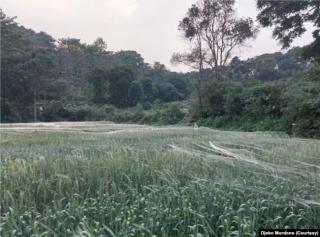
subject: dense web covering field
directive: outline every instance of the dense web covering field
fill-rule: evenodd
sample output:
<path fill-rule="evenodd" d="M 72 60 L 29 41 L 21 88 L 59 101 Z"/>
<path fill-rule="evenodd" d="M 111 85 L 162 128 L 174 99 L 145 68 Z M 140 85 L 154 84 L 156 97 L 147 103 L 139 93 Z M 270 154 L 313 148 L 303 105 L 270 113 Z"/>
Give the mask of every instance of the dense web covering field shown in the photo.
<path fill-rule="evenodd" d="M 157 127 L 96 122 L 70 123 L 58 123 L 16 124 L 1 125 L 1 213 L 0 236 L 255 236 L 258 228 L 316 228 L 320 226 L 320 140 L 290 138 L 283 134 L 269 133 L 253 133 L 220 131 L 199 127 Z"/>

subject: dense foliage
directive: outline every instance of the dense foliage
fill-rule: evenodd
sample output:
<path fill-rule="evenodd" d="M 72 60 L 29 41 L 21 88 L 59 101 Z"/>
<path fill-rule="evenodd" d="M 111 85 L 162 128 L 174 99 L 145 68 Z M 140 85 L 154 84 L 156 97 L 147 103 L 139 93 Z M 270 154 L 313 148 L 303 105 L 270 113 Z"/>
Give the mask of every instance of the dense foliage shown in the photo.
<path fill-rule="evenodd" d="M 186 99 L 190 93 L 189 77 L 178 73 L 168 71 L 163 65 L 157 62 L 152 66 L 148 65 L 136 51 L 109 52 L 105 43 L 100 37 L 93 44 L 85 44 L 76 39 L 69 38 L 57 40 L 43 32 L 37 33 L 17 24 L 14 19 L 7 17 L 1 11 L 1 52 L 1 118 L 2 122 L 22 122 L 38 120 L 79 120 L 83 118 L 72 112 L 81 113 L 83 107 L 93 107 L 107 104 L 122 108 L 132 107 L 140 103 L 146 108 L 150 108 L 151 104 L 157 99 L 161 103 Z M 67 108 L 74 107 L 74 111 Z"/>
<path fill-rule="evenodd" d="M 264 82 L 257 80 L 233 81 L 229 80 L 224 82 L 220 82 L 213 79 L 206 81 L 202 90 L 204 107 L 206 109 L 200 113 L 196 95 L 191 101 L 191 112 L 194 120 L 199 120 L 202 125 L 224 128 L 237 129 L 242 129 L 251 131 L 258 130 L 271 130 L 284 131 L 290 134 L 311 137 L 320 137 L 320 71 L 320 67 L 317 66 L 304 73 L 301 73 L 283 80 L 269 81 Z"/>
<path fill-rule="evenodd" d="M 235 56 L 229 64 L 220 68 L 225 80 L 219 82 L 211 69 L 204 69 L 200 72 L 179 73 L 168 71 L 162 63 L 156 62 L 151 67 L 136 51 L 126 51 L 112 52 L 107 50 L 107 46 L 103 39 L 99 38 L 91 44 L 84 44 L 79 39 L 68 38 L 56 40 L 44 32 L 37 33 L 17 24 L 14 18 L 8 17 L 1 11 L 1 122 L 58 121 L 110 120 L 120 122 L 171 124 L 182 122 L 186 123 L 198 121 L 203 125 L 217 127 L 250 130 L 281 130 L 292 134 L 319 138 L 319 74 L 319 66 L 314 62 L 303 59 L 303 49 L 298 47 L 283 53 L 265 54 L 244 61 Z M 199 92 L 203 101 L 203 107 L 199 108 Z M 200 74 L 202 82 L 200 86 L 197 82 Z"/>
<path fill-rule="evenodd" d="M 192 121 L 199 121 L 202 125 L 226 128 L 252 130 L 277 130 L 284 131 L 290 134 L 312 137 L 320 137 L 319 112 L 320 108 L 319 103 L 320 94 L 318 81 L 320 77 L 317 62 L 318 48 L 317 44 L 319 29 L 319 4 L 315 1 L 307 1 L 303 2 L 295 1 L 258 1 L 259 14 L 258 21 L 264 26 L 276 25 L 274 34 L 283 44 L 284 48 L 288 48 L 294 38 L 301 35 L 305 31 L 304 24 L 308 21 L 313 21 L 316 28 L 314 32 L 315 41 L 306 48 L 316 51 L 308 55 L 311 59 L 307 61 L 301 58 L 307 54 L 307 49 L 295 48 L 291 49 L 285 54 L 279 53 L 262 55 L 255 58 L 244 61 L 235 56 L 228 65 L 227 63 L 235 48 L 241 46 L 247 38 L 255 37 L 256 29 L 251 19 L 236 19 L 234 1 L 210 0 L 199 0 L 197 4 L 193 4 L 179 24 L 178 29 L 183 32 L 191 47 L 190 52 L 182 54 L 173 54 L 172 62 L 181 63 L 197 70 L 196 81 L 194 85 L 190 102 L 190 116 Z M 314 68 L 304 74 L 299 73 L 313 67 Z"/>
<path fill-rule="evenodd" d="M 295 38 L 299 37 L 307 31 L 306 23 L 312 23 L 314 29 L 312 33 L 314 40 L 312 43 L 306 46 L 304 54 L 307 58 L 311 58 L 319 62 L 320 62 L 320 1 L 316 0 L 300 1 L 295 1 L 285 0 L 281 1 L 267 0 L 257 0 L 257 6 L 259 10 L 259 13 L 257 18 L 263 27 L 275 26 L 273 33 L 274 37 L 281 42 L 283 48 L 289 47 Z"/>

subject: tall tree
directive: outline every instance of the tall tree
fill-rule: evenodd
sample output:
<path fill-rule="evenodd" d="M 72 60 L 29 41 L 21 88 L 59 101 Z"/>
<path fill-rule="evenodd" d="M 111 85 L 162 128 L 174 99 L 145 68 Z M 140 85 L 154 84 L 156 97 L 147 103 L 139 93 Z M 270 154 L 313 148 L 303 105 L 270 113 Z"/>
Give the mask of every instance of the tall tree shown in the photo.
<path fill-rule="evenodd" d="M 147 77 L 146 77 L 141 80 L 141 84 L 143 92 L 143 100 L 146 102 L 152 102 L 154 99 L 155 93 L 155 89 L 151 78 Z"/>
<path fill-rule="evenodd" d="M 1 116 L 4 121 L 18 121 L 37 120 L 37 103 L 46 99 L 47 89 L 53 76 L 52 73 L 55 47 L 54 43 L 54 39 L 50 36 L 43 32 L 37 33 L 18 25 L 13 18 L 7 17 L 0 8 L 1 34 L 1 107 L 7 106 L 6 114 L 3 115 L 1 110 Z"/>
<path fill-rule="evenodd" d="M 182 63 L 198 70 L 199 72 L 195 88 L 201 113 L 203 105 L 202 91 L 203 72 L 205 68 L 210 68 L 215 73 L 215 77 L 220 80 L 224 78 L 224 68 L 231 58 L 233 53 L 236 48 L 243 45 L 247 39 L 254 37 L 257 29 L 253 24 L 252 18 L 240 19 L 236 17 L 234 6 L 235 0 L 199 0 L 197 4 L 193 4 L 187 13 L 187 14 L 179 24 L 179 30 L 183 32 L 184 36 L 189 42 L 190 46 L 190 51 L 183 53 L 174 53 L 171 61 L 174 63 Z"/>
<path fill-rule="evenodd" d="M 98 37 L 94 42 L 93 44 L 96 48 L 102 50 L 100 51 L 105 51 L 107 49 L 107 45 L 103 39 L 104 38 Z"/>
<path fill-rule="evenodd" d="M 198 62 L 199 69 L 203 68 L 206 66 L 212 69 L 218 79 L 223 79 L 223 68 L 230 60 L 235 49 L 240 46 L 243 46 L 246 40 L 255 36 L 257 29 L 253 24 L 253 20 L 250 18 L 237 18 L 234 9 L 235 0 L 201 0 L 196 4 L 192 5 L 188 12 L 186 17 L 179 23 L 179 30 L 183 32 L 185 37 L 194 45 L 189 53 L 185 54 L 174 54 L 173 61 L 184 62 L 194 65 L 194 62 Z"/>
<path fill-rule="evenodd" d="M 305 48 L 305 56 L 320 62 L 320 0 L 309 0 L 301 1 L 283 0 L 279 1 L 269 0 L 257 0 L 257 5 L 259 12 L 257 18 L 263 27 L 268 27 L 275 26 L 273 33 L 274 37 L 281 42 L 283 48 L 289 48 L 294 39 L 306 32 L 306 23 L 311 22 L 315 28 L 313 32 L 314 41 Z"/>
<path fill-rule="evenodd" d="M 183 32 L 184 36 L 189 42 L 190 47 L 189 52 L 179 53 L 174 53 L 171 60 L 172 64 L 183 64 L 192 68 L 193 69 L 198 70 L 198 74 L 196 78 L 197 80 L 195 84 L 196 94 L 199 104 L 200 111 L 202 111 L 203 104 L 202 101 L 202 94 L 201 90 L 202 86 L 204 65 L 206 56 L 206 51 L 203 43 L 202 36 L 202 25 L 200 15 L 200 10 L 197 5 L 193 4 L 189 9 L 186 16 L 179 24 L 179 30 Z"/>

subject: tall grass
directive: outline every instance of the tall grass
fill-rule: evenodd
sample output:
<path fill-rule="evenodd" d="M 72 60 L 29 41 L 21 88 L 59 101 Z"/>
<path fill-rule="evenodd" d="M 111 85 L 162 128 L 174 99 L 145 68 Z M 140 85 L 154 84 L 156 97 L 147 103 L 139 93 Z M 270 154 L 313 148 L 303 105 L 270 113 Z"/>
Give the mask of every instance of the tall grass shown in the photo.
<path fill-rule="evenodd" d="M 102 123 L 92 124 L 63 124 L 56 130 L 50 130 L 47 126 L 30 129 L 11 127 L 1 131 L 1 236 L 255 236 L 258 228 L 315 228 L 320 226 L 320 141 L 295 139 L 276 134 L 228 132 L 218 131 L 203 128 L 197 129 L 182 127 L 160 127 L 122 126 Z"/>

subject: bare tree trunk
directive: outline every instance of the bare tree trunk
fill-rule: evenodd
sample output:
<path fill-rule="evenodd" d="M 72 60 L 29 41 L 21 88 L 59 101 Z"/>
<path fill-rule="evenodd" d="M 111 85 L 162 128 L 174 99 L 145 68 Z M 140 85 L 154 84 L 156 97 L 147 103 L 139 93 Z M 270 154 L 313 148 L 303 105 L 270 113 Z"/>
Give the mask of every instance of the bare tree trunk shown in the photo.
<path fill-rule="evenodd" d="M 198 81 L 199 79 L 198 86 L 198 91 L 199 107 L 200 115 L 202 118 L 203 112 L 203 108 L 202 93 L 201 91 L 202 87 L 203 73 L 203 69 L 204 65 L 203 65 L 205 58 L 204 59 L 204 54 L 202 45 L 201 36 L 202 35 L 198 34 L 197 41 L 198 41 L 199 51 L 199 74 Z"/>

